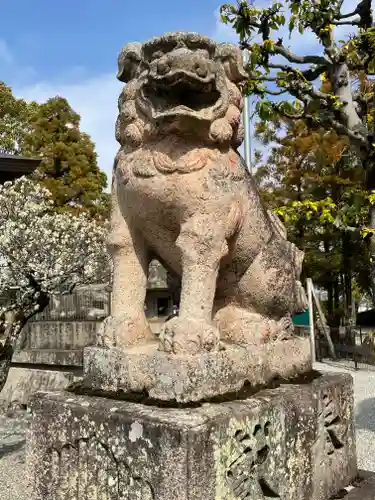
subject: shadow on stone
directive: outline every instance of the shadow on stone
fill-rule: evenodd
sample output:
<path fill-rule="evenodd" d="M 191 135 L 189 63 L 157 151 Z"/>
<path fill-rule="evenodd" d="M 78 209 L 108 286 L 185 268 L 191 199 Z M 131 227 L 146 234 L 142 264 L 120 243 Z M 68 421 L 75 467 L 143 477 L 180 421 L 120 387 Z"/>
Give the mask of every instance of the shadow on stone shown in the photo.
<path fill-rule="evenodd" d="M 375 398 L 369 398 L 362 401 L 357 405 L 356 410 L 355 421 L 357 429 L 364 429 L 369 430 L 375 432 Z"/>
<path fill-rule="evenodd" d="M 174 400 L 161 400 L 149 397 L 147 391 L 139 392 L 128 392 L 120 391 L 114 392 L 95 389 L 85 386 L 84 381 L 79 381 L 72 384 L 65 389 L 68 392 L 78 395 L 86 395 L 124 401 L 162 408 L 177 408 L 181 409 L 188 408 L 198 408 L 207 403 L 217 404 L 234 401 L 246 400 L 255 394 L 267 389 L 277 389 L 284 385 L 300 385 L 309 384 L 323 375 L 319 371 L 313 370 L 310 372 L 291 379 L 284 379 L 277 376 L 266 385 L 251 386 L 247 383 L 238 391 L 227 393 L 193 402 L 181 403 Z"/>
<path fill-rule="evenodd" d="M 13 453 L 19 450 L 25 446 L 26 441 L 24 438 L 23 440 L 10 444 L 0 444 L 0 459 L 4 458 L 4 457 Z"/>

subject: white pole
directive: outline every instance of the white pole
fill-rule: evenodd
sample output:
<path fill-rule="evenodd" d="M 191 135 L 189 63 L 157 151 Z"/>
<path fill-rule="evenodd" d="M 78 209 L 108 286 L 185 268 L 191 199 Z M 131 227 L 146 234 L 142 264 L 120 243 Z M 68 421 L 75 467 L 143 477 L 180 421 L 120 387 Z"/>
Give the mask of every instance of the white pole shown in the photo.
<path fill-rule="evenodd" d="M 307 278 L 307 283 L 306 281 L 307 289 L 308 301 L 309 315 L 310 337 L 311 349 L 311 353 L 312 363 L 316 363 L 316 352 L 315 337 L 314 320 L 313 303 L 313 299 L 312 282 L 311 278 Z"/>
<path fill-rule="evenodd" d="M 250 122 L 250 97 L 248 95 L 244 99 L 243 117 L 244 133 L 244 156 L 245 162 L 251 175 L 252 173 L 251 145 Z M 245 66 L 248 62 L 249 56 L 248 51 L 244 49 L 243 54 L 243 60 Z"/>

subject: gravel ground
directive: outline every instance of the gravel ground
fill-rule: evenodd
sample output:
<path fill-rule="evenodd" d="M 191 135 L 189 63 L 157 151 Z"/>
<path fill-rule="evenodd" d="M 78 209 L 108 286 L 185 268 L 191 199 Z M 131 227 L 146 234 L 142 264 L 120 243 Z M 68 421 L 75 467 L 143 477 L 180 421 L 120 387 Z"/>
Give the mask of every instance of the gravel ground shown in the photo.
<path fill-rule="evenodd" d="M 25 412 L 21 411 L 6 415 L 0 415 L 0 500 L 29 500 L 30 496 L 28 492 L 25 465 L 25 433 L 28 425 L 29 415 Z M 357 432 L 357 451 L 359 468 L 375 472 L 375 455 L 373 451 L 375 447 L 375 372 L 357 371 L 346 370 L 339 366 L 316 363 L 316 369 L 320 371 L 346 372 L 351 373 L 354 379 L 355 405 L 355 417 Z"/>
<path fill-rule="evenodd" d="M 24 411 L 19 411 L 12 414 L 4 415 L 0 415 L 0 500 L 28 500 L 30 496 L 27 491 L 27 487 L 25 463 L 25 435 L 28 423 L 29 415 Z"/>

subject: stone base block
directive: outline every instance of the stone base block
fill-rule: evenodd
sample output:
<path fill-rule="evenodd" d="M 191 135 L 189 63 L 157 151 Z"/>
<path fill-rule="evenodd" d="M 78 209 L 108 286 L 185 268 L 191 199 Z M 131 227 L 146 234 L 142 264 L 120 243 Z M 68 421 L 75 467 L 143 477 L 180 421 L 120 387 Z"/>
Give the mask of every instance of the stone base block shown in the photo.
<path fill-rule="evenodd" d="M 174 400 L 180 402 L 198 401 L 219 395 L 239 391 L 246 384 L 251 387 L 266 385 L 276 378 L 289 379 L 308 373 L 312 371 L 310 344 L 309 339 L 297 338 L 267 344 L 258 347 L 252 346 L 226 345 L 224 350 L 216 352 L 208 352 L 197 355 L 171 355 L 158 350 L 158 344 L 153 344 L 126 349 L 89 347 L 84 350 L 84 385 L 88 388 L 99 390 L 105 393 L 130 392 L 144 392 L 156 400 Z"/>
<path fill-rule="evenodd" d="M 353 418 L 352 378 L 348 375 L 322 375 L 305 385 L 287 385 L 274 389 L 265 390 L 246 400 L 221 403 L 206 403 L 190 408 L 163 408 L 88 396 L 79 396 L 66 393 L 42 393 L 36 396 L 32 405 L 32 419 L 28 444 L 28 468 L 32 481 L 32 500 L 90 500 L 94 499 L 117 500 L 263 500 L 275 498 L 286 500 L 328 500 L 353 481 L 357 475 Z"/>
<path fill-rule="evenodd" d="M 31 397 L 38 391 L 52 391 L 54 390 L 61 391 L 79 379 L 74 372 L 64 371 L 44 370 L 40 369 L 28 368 L 12 367 L 9 372 L 7 380 L 3 389 L 0 394 L 0 410 L 5 410 L 13 406 L 27 406 Z"/>

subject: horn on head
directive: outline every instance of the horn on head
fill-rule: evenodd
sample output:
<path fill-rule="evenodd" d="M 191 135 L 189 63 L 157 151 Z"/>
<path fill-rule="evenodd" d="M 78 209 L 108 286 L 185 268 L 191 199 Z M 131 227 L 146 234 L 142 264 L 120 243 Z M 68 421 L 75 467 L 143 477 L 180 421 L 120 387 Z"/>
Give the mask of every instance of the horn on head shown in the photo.
<path fill-rule="evenodd" d="M 121 81 L 127 83 L 135 77 L 137 70 L 142 59 L 142 44 L 137 42 L 133 42 L 135 43 L 130 43 L 124 46 L 119 55 L 118 60 L 118 69 L 117 78 Z"/>

